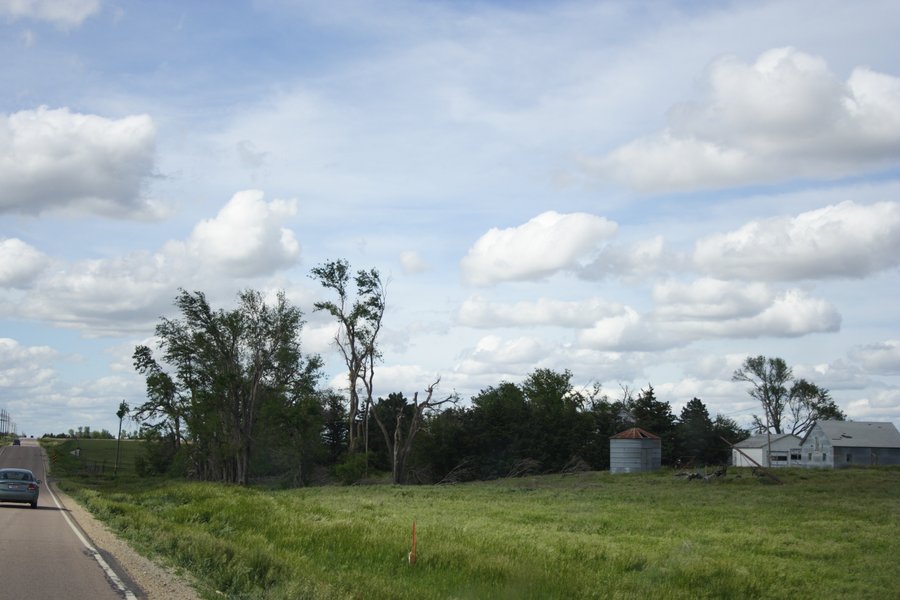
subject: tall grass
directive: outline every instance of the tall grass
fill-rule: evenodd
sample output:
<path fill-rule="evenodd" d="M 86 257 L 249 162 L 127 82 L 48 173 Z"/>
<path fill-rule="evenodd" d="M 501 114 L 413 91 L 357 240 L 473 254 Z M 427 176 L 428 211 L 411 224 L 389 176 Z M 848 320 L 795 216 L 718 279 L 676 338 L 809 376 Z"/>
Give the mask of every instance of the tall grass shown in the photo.
<path fill-rule="evenodd" d="M 93 489 L 75 484 L 70 491 L 136 546 L 196 575 L 206 597 L 277 599 L 312 598 L 460 598 L 778 598 L 813 595 L 836 598 L 881 598 L 896 591 L 900 576 L 900 468 L 829 471 L 784 471 L 785 486 L 766 484 L 745 473 L 718 483 L 687 481 L 665 471 L 648 475 L 587 474 L 572 476 L 549 476 L 442 487 L 324 487 L 275 492 L 204 483 L 132 481 Z M 413 567 L 407 563 L 413 519 L 418 523 L 418 561 Z"/>

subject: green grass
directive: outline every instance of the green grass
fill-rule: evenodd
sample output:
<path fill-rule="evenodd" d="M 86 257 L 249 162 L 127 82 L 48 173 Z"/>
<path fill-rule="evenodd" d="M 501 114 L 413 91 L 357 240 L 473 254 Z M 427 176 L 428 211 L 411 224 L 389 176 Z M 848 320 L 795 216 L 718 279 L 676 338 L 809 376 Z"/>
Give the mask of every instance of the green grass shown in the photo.
<path fill-rule="evenodd" d="M 414 487 L 380 486 L 324 487 L 276 491 L 203 483 L 129 480 L 89 487 L 83 483 L 68 484 L 70 492 L 135 546 L 195 575 L 206 598 L 290 599 L 299 598 L 459 598 L 775 598 L 810 596 L 837 598 L 880 598 L 900 583 L 900 468 L 778 472 L 786 485 L 766 484 L 746 472 L 717 483 L 685 481 L 666 471 L 648 475 L 587 474 L 572 476 L 548 476 L 452 486 Z M 413 519 L 418 528 L 418 563 L 407 565 Z"/>
<path fill-rule="evenodd" d="M 43 438 L 41 443 L 47 451 L 51 464 L 51 471 L 57 476 L 73 476 L 85 474 L 112 476 L 116 465 L 117 442 L 113 439 L 70 439 L 60 440 Z M 119 458 L 118 475 L 124 477 L 135 476 L 135 460 L 142 452 L 143 442 L 134 440 L 122 440 L 119 450 Z M 80 448 L 80 456 L 76 457 L 73 452 L 76 448 Z"/>

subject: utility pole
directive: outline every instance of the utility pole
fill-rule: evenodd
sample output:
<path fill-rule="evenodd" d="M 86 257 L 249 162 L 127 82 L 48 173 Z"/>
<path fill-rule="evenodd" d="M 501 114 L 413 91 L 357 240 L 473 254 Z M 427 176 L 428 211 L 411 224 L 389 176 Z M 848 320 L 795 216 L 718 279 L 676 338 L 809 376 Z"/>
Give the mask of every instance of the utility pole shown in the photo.
<path fill-rule="evenodd" d="M 119 424 L 116 449 L 116 458 L 114 472 L 114 476 L 117 476 L 117 474 L 119 463 L 120 449 L 121 439 L 122 421 L 129 411 L 129 406 L 123 399 L 116 414 L 119 419 Z"/>

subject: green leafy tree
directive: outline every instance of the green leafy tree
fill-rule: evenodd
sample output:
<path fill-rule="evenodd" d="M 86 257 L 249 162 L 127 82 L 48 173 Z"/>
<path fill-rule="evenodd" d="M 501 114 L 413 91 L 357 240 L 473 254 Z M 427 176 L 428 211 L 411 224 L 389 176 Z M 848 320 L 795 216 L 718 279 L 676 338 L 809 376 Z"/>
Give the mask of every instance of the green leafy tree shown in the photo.
<path fill-rule="evenodd" d="M 338 393 L 331 391 L 322 392 L 323 420 L 321 435 L 326 451 L 326 463 L 335 466 L 348 450 L 348 436 L 349 426 L 346 407 L 344 405 L 344 398 Z"/>
<path fill-rule="evenodd" d="M 835 404 L 827 390 L 803 379 L 795 380 L 791 369 L 782 358 L 768 358 L 761 355 L 746 358 L 741 368 L 735 370 L 732 380 L 749 384 L 748 394 L 760 402 L 764 415 L 753 415 L 754 427 L 758 432 L 787 433 L 802 436 L 816 420 L 825 418 L 843 420 L 845 416 L 839 407 Z"/>
<path fill-rule="evenodd" d="M 530 457 L 531 406 L 527 403 L 524 393 L 520 387 L 510 382 L 503 382 L 495 386 L 484 389 L 472 399 L 472 409 L 467 420 L 471 438 L 471 458 L 480 479 L 488 479 L 507 475 L 516 463 Z"/>
<path fill-rule="evenodd" d="M 602 393 L 601 389 L 598 384 L 588 394 L 586 400 L 588 407 L 586 411 L 590 426 L 590 431 L 585 445 L 582 450 L 582 454 L 592 468 L 598 470 L 608 470 L 610 466 L 610 451 L 609 438 L 622 430 L 627 426 L 626 417 L 627 411 L 623 402 L 610 400 L 607 395 Z"/>
<path fill-rule="evenodd" d="M 426 416 L 416 454 L 417 462 L 430 469 L 432 481 L 451 481 L 456 482 L 474 479 L 476 475 L 470 431 L 467 427 L 469 409 L 453 406 L 440 411 L 435 411 Z"/>
<path fill-rule="evenodd" d="M 635 426 L 639 427 L 660 437 L 662 445 L 662 461 L 666 464 L 673 464 L 676 458 L 676 449 L 675 418 L 671 411 L 671 407 L 668 402 L 657 400 L 653 386 L 649 384 L 647 389 L 642 389 L 638 397 L 631 397 L 627 389 L 623 403 Z"/>
<path fill-rule="evenodd" d="M 181 414 L 189 431 L 193 473 L 200 478 L 244 484 L 248 482 L 257 424 L 262 407 L 269 401 L 289 406 L 300 379 L 312 376 L 321 367 L 318 357 L 305 358 L 300 352 L 299 334 L 302 326 L 301 312 L 287 302 L 284 293 L 279 293 L 271 305 L 266 303 L 259 292 L 248 290 L 240 294 L 238 308 L 231 310 L 213 310 L 202 292 L 188 293 L 182 289 L 175 302 L 181 314 L 180 319 L 164 319 L 155 327 L 163 362 L 175 370 L 163 378 L 158 364 L 141 346 L 135 351 L 137 369 L 155 378 L 153 384 L 148 381 L 148 392 L 161 391 L 157 399 L 182 398 L 188 409 Z M 172 390 L 164 389 L 171 382 Z"/>
<path fill-rule="evenodd" d="M 581 458 L 582 451 L 585 447 L 590 430 L 590 418 L 582 411 L 585 399 L 581 394 L 575 393 L 571 382 L 572 374 L 567 370 L 560 372 L 549 369 L 537 369 L 526 378 L 521 387 L 530 409 L 529 455 L 541 462 L 543 469 L 556 471 L 561 469 L 574 459 Z"/>
<path fill-rule="evenodd" d="M 153 356 L 153 352 L 148 346 L 140 345 L 135 348 L 133 356 L 133 363 L 137 372 L 145 377 L 147 400 L 134 409 L 134 419 L 145 426 L 161 431 L 161 439 L 171 440 L 173 452 L 177 452 L 184 440 L 184 422 L 188 415 L 190 404 L 190 387 L 180 386 L 159 364 Z M 189 369 L 185 373 L 189 378 Z"/>
<path fill-rule="evenodd" d="M 682 408 L 676 430 L 678 459 L 682 461 L 692 461 L 696 464 L 704 465 L 710 462 L 713 454 L 712 450 L 715 445 L 715 433 L 712 421 L 709 416 L 707 408 L 699 398 L 694 398 Z"/>
<path fill-rule="evenodd" d="M 805 380 L 801 379 L 794 382 L 791 387 L 788 404 L 791 427 L 789 432 L 801 436 L 813 425 L 816 420 L 824 419 L 833 420 L 845 420 L 846 416 L 832 398 L 827 390 Z"/>
<path fill-rule="evenodd" d="M 736 421 L 718 413 L 713 423 L 713 428 L 715 439 L 712 453 L 709 459 L 715 464 L 727 464 L 732 454 L 731 445 L 748 438 L 750 434 L 747 430 L 739 426 Z"/>

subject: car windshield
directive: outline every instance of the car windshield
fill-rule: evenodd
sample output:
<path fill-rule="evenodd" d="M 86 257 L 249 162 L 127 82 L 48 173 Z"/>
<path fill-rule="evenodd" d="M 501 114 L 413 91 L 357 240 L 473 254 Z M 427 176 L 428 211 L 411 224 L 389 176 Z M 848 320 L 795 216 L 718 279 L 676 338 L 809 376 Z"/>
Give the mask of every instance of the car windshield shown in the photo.
<path fill-rule="evenodd" d="M 17 481 L 31 481 L 31 475 L 25 472 L 15 471 L 5 471 L 0 473 L 0 479 L 10 480 Z"/>

